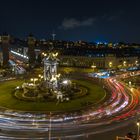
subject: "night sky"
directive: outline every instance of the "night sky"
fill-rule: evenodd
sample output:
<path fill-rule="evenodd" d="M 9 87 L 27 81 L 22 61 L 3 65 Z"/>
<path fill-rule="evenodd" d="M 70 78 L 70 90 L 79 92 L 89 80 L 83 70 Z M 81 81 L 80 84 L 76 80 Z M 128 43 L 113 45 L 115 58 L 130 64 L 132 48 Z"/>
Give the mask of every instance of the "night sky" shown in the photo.
<path fill-rule="evenodd" d="M 119 41 L 140 43 L 140 0 L 2 0 L 0 4 L 0 33 L 7 32 L 17 37 L 24 38 L 30 33 L 34 34 L 38 38 L 43 38 L 50 39 L 53 31 L 57 34 L 56 39 L 69 40 L 75 40 L 96 41 L 100 41 L 115 42 Z"/>

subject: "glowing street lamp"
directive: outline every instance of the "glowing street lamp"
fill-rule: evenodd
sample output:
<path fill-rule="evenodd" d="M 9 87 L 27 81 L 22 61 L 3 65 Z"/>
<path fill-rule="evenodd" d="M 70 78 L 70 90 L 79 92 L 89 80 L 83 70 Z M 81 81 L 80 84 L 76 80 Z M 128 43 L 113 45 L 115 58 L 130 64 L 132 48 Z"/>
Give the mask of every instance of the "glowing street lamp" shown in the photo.
<path fill-rule="evenodd" d="M 109 67 L 111 68 L 113 64 L 112 62 L 109 62 Z"/>
<path fill-rule="evenodd" d="M 57 81 L 57 77 L 56 76 L 52 76 L 53 77 L 49 80 L 52 81 L 50 82 Z"/>
<path fill-rule="evenodd" d="M 30 79 L 33 83 L 34 79 L 33 78 Z"/>
<path fill-rule="evenodd" d="M 37 80 L 38 82 L 38 78 L 35 78 L 34 81 L 34 85 Z"/>
<path fill-rule="evenodd" d="M 43 75 L 39 74 L 38 76 L 40 81 L 44 78 Z"/>
<path fill-rule="evenodd" d="M 67 85 L 71 83 L 71 81 L 69 80 L 66 80 L 62 81 L 63 86 L 64 85 Z"/>
<path fill-rule="evenodd" d="M 123 61 L 123 66 L 126 66 L 126 61 Z"/>
<path fill-rule="evenodd" d="M 138 60 L 136 60 L 135 63 L 136 67 L 138 64 Z"/>
<path fill-rule="evenodd" d="M 45 58 L 47 55 L 47 54 L 43 52 L 42 54 Z"/>
<path fill-rule="evenodd" d="M 35 86 L 35 82 L 38 81 L 38 78 L 33 78 L 29 79 L 34 83 Z"/>
<path fill-rule="evenodd" d="M 130 82 L 129 80 L 129 86 L 133 85 L 132 84 L 131 80 Z"/>
<path fill-rule="evenodd" d="M 59 74 L 55 76 L 58 78 L 60 78 L 61 74 Z"/>
<path fill-rule="evenodd" d="M 90 67 L 93 68 L 93 72 L 96 67 L 96 64 L 95 66 L 93 62 L 93 65 Z"/>
<path fill-rule="evenodd" d="M 91 66 L 93 69 L 97 67 L 93 65 Z"/>
<path fill-rule="evenodd" d="M 58 55 L 58 52 L 54 53 L 52 53 L 52 55 L 55 59 Z"/>
<path fill-rule="evenodd" d="M 42 76 L 39 78 L 43 79 L 45 77 Z"/>
<path fill-rule="evenodd" d="M 64 80 L 62 83 L 65 85 L 69 84 L 68 83 L 68 80 Z"/>

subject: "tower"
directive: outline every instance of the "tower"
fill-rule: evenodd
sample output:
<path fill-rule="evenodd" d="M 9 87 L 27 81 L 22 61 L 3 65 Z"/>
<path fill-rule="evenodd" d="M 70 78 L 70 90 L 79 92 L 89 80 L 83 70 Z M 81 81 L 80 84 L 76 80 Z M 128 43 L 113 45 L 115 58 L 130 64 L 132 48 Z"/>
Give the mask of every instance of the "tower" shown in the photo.
<path fill-rule="evenodd" d="M 36 59 L 35 52 L 35 46 L 36 40 L 33 35 L 29 35 L 28 38 L 28 42 L 27 40 L 28 46 L 28 50 L 29 62 L 29 66 L 32 67 L 34 66 L 36 60 L 35 57 Z"/>
<path fill-rule="evenodd" d="M 53 30 L 52 36 L 53 42 L 55 39 L 56 35 Z"/>
<path fill-rule="evenodd" d="M 8 34 L 4 34 L 1 36 L 2 50 L 2 60 L 3 58 L 2 63 L 3 67 L 8 67 L 9 63 L 9 52 L 10 40 L 10 36 Z"/>

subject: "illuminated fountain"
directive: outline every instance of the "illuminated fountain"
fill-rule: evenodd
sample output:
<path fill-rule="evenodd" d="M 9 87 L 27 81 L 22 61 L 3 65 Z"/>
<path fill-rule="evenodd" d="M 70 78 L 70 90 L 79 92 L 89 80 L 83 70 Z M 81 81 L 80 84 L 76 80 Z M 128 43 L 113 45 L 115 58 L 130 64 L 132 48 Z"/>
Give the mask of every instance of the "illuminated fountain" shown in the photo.
<path fill-rule="evenodd" d="M 29 83 L 23 83 L 21 87 L 22 91 L 21 92 L 22 95 L 18 94 L 16 94 L 14 95 L 18 98 L 19 97 L 18 95 L 20 95 L 21 98 L 22 96 L 22 99 L 34 101 L 57 101 L 55 100 L 62 102 L 65 100 L 69 100 L 68 96 L 66 96 L 67 91 L 72 88 L 70 80 L 65 80 L 67 79 L 60 78 L 60 73 L 59 75 L 57 71 L 59 59 L 57 58 L 58 54 L 59 53 L 49 53 L 48 55 L 44 53 L 42 53 L 44 57 L 43 60 L 44 67 L 43 70 L 43 75 L 39 74 L 38 77 L 40 78 L 31 78 Z"/>
<path fill-rule="evenodd" d="M 58 61 L 59 61 L 57 57 L 58 55 L 58 53 L 49 53 L 49 55 L 43 59 L 44 63 L 44 80 L 45 84 L 49 89 L 53 90 L 56 95 L 58 100 L 63 100 L 63 95 L 59 88 L 60 88 L 60 83 L 58 83 L 58 79 L 60 78 L 60 74 L 57 73 Z"/>
<path fill-rule="evenodd" d="M 72 100 L 79 97 L 84 96 L 87 94 L 87 90 L 83 87 L 82 88 L 78 85 L 77 84 L 72 82 L 68 79 L 67 79 L 63 77 L 67 75 L 61 75 L 57 72 L 58 68 L 59 61 L 58 57 L 57 59 L 58 53 L 48 53 L 48 55 L 44 53 L 41 54 L 44 56 L 43 61 L 44 66 L 42 75 L 40 74 L 39 73 L 38 78 L 31 78 L 30 81 L 27 82 L 22 84 L 21 88 L 18 88 L 16 92 L 15 91 L 15 96 L 21 100 L 38 101 L 49 101 L 51 102 L 56 101 L 60 102 Z M 19 90 L 20 89 L 22 90 Z"/>

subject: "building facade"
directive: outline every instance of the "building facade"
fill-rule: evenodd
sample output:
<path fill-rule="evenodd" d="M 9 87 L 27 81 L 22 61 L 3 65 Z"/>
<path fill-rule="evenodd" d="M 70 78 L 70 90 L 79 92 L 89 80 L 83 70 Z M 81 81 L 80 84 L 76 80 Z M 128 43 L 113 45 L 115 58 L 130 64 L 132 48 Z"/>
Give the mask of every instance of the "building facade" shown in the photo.
<path fill-rule="evenodd" d="M 30 67 L 34 66 L 35 62 L 36 62 L 36 58 L 35 49 L 36 39 L 31 35 L 29 35 L 27 43 L 28 43 L 28 51 L 29 61 L 29 65 Z"/>
<path fill-rule="evenodd" d="M 74 67 L 72 66 L 83 67 L 88 67 L 95 66 L 97 68 L 104 68 L 108 69 L 108 68 L 112 69 L 119 68 L 124 68 L 134 66 L 138 63 L 138 57 L 134 56 L 126 57 L 118 57 L 112 54 L 108 54 L 110 55 L 106 55 L 103 57 L 93 57 L 77 56 L 63 56 L 59 59 L 61 59 L 60 64 L 62 66 L 70 66 Z"/>

